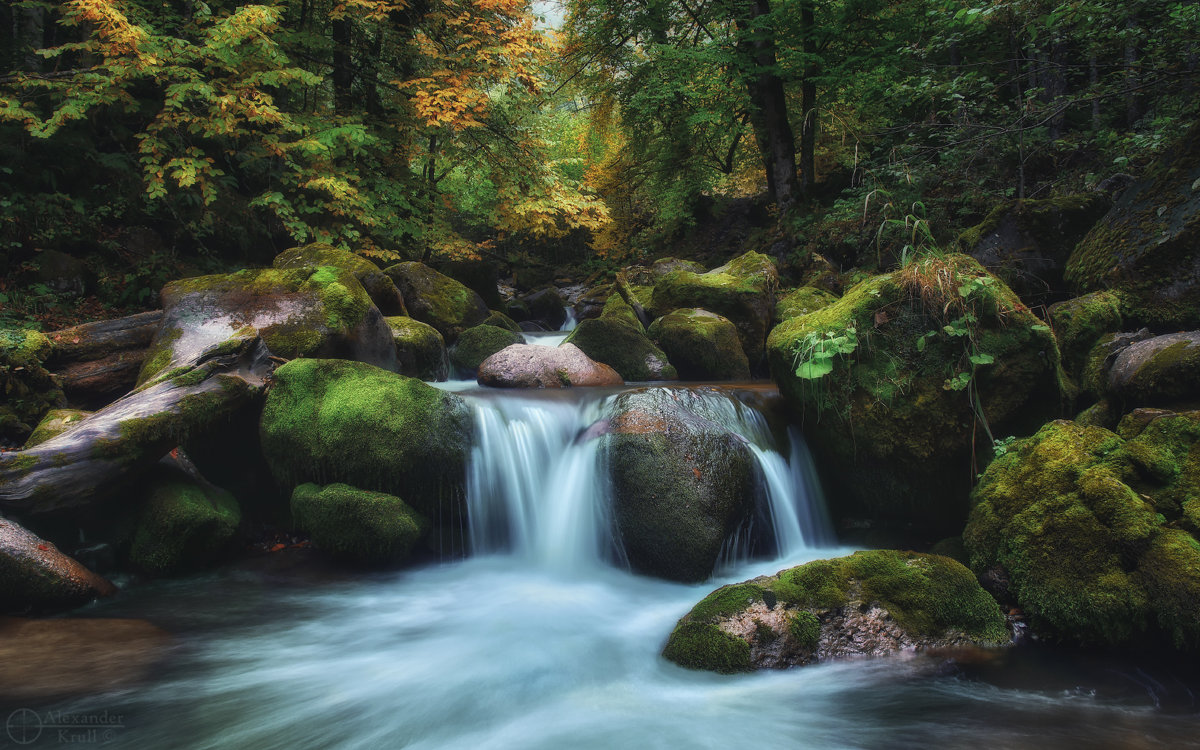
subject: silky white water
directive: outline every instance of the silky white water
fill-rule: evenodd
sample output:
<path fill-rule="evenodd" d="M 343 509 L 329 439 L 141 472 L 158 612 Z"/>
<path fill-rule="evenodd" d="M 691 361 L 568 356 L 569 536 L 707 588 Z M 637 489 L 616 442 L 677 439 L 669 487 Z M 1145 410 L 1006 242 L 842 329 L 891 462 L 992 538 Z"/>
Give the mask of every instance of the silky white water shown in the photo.
<path fill-rule="evenodd" d="M 758 458 L 779 556 L 766 561 L 734 556 L 713 580 L 695 586 L 631 575 L 613 542 L 591 427 L 604 409 L 603 397 L 560 393 L 476 399 L 479 435 L 470 478 L 470 556 L 383 575 L 340 570 L 306 554 L 270 556 L 202 576 L 136 587 L 80 615 L 146 618 L 173 633 L 175 643 L 147 685 L 34 706 L 40 712 L 118 713 L 123 724 L 100 744 L 125 748 L 721 748 L 971 748 L 1186 746 L 1195 739 L 1195 709 L 1163 710 L 1155 705 L 1184 694 L 1162 673 L 1110 662 L 1041 666 L 1045 655 L 963 671 L 931 655 L 847 662 L 728 677 L 680 669 L 658 655 L 676 620 L 716 586 L 852 550 L 833 548 L 806 452 L 797 434 L 779 447 L 760 411 L 719 393 L 699 400 L 709 419 L 736 426 Z M 48 733 L 35 747 L 60 744 Z"/>

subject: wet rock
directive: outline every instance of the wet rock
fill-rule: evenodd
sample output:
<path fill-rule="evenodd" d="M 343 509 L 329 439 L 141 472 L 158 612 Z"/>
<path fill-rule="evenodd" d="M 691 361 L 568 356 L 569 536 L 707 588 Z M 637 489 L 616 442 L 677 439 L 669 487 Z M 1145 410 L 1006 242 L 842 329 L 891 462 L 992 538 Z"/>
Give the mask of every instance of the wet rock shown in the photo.
<path fill-rule="evenodd" d="M 678 581 L 700 581 L 711 575 L 723 544 L 753 513 L 753 458 L 744 440 L 705 415 L 703 397 L 691 391 L 651 388 L 621 394 L 606 412 L 608 433 L 601 438 L 601 446 L 612 482 L 615 522 L 632 569 L 639 572 Z"/>
<path fill-rule="evenodd" d="M 565 342 L 577 346 L 590 358 L 610 366 L 620 374 L 623 379 L 633 381 L 674 380 L 679 376 L 665 353 L 647 337 L 641 323 L 631 307 L 618 295 L 611 295 L 600 317 L 582 321 L 568 336 Z"/>
<path fill-rule="evenodd" d="M 765 668 L 783 668 L 854 656 L 880 656 L 897 652 L 968 646 L 1004 646 L 1012 640 L 1004 618 L 998 606 L 963 565 L 947 557 L 877 549 L 837 559 L 817 561 L 714 591 L 679 621 L 664 650 L 664 657 L 684 667 L 728 673 Z"/>
<path fill-rule="evenodd" d="M 140 569 L 156 574 L 165 575 L 198 569 L 218 559 L 227 549 L 234 538 L 242 517 L 237 501 L 228 493 L 210 484 L 196 480 L 174 470 L 159 468 L 143 480 L 144 493 L 138 513 L 130 553 L 130 561 Z"/>
<path fill-rule="evenodd" d="M 51 543 L 40 538 L 12 521 L 0 518 L 0 612 L 13 613 L 47 613 L 71 609 L 98 597 L 113 595 L 116 590 L 113 585 L 61 552 Z"/>
<path fill-rule="evenodd" d="M 521 297 L 528 312 L 526 320 L 537 322 L 545 330 L 550 331 L 559 330 L 566 321 L 566 302 L 557 289 L 552 287 L 548 287 Z"/>
<path fill-rule="evenodd" d="M 1181 401 L 1200 402 L 1200 330 L 1159 336 L 1130 344 L 1116 356 L 1109 372 L 1109 391 L 1128 405 L 1168 405 Z"/>
<path fill-rule="evenodd" d="M 519 344 L 512 345 L 490 356 L 479 365 L 478 382 L 485 386 L 516 388 L 548 388 L 622 385 L 624 381 L 618 373 L 610 367 L 592 360 L 576 346 L 568 343 L 554 347 Z"/>

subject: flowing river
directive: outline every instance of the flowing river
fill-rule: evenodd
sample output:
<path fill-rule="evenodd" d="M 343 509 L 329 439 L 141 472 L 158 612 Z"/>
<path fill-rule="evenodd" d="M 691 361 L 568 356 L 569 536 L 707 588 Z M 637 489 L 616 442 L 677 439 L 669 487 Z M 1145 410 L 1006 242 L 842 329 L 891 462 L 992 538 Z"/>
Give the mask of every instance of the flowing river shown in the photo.
<path fill-rule="evenodd" d="M 747 440 L 760 465 L 762 518 L 770 518 L 766 544 L 731 543 L 712 581 L 687 586 L 630 574 L 610 533 L 602 461 L 587 433 L 610 394 L 575 391 L 485 394 L 460 384 L 475 406 L 478 427 L 468 481 L 467 559 L 434 560 L 399 572 L 365 574 L 326 565 L 304 550 L 267 555 L 200 576 L 135 586 L 75 616 L 143 618 L 172 633 L 172 644 L 149 679 L 133 687 L 49 702 L 0 706 L 11 721 L 26 707 L 42 716 L 115 714 L 121 721 L 90 740 L 106 747 L 151 748 L 1028 748 L 1186 747 L 1198 743 L 1195 675 L 1182 665 L 1056 651 L 1034 646 L 954 660 L 928 654 L 843 662 L 732 677 L 687 671 L 658 656 L 676 620 L 717 585 L 852 551 L 835 547 L 810 458 L 800 436 L 767 420 L 770 388 L 707 390 L 699 397 L 707 416 L 734 429 Z M 31 746 L 64 744 L 52 728 L 42 730 Z"/>

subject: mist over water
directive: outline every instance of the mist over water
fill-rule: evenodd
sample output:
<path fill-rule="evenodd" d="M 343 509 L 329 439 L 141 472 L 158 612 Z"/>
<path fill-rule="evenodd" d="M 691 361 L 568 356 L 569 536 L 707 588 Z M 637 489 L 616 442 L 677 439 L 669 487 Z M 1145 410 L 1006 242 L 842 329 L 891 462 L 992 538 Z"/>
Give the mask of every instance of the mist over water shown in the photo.
<path fill-rule="evenodd" d="M 36 706 L 39 711 L 121 712 L 124 726 L 105 747 L 150 748 L 867 748 L 1184 747 L 1196 742 L 1196 707 L 1188 703 L 1188 687 L 1161 669 L 1108 661 L 1046 665 L 1050 655 L 1024 650 L 957 667 L 932 654 L 852 661 L 732 677 L 683 670 L 658 656 L 676 620 L 716 586 L 852 550 L 835 548 L 812 464 L 799 433 L 779 442 L 754 398 L 707 390 L 695 401 L 706 416 L 741 433 L 758 461 L 774 547 L 771 560 L 734 552 L 711 582 L 687 586 L 628 573 L 612 534 L 602 457 L 589 429 L 601 416 L 610 393 L 471 394 L 479 431 L 468 478 L 470 556 L 392 573 L 368 574 L 275 556 L 200 576 L 139 586 L 79 614 L 88 617 L 143 617 L 174 633 L 175 643 L 150 682 L 135 689 Z"/>

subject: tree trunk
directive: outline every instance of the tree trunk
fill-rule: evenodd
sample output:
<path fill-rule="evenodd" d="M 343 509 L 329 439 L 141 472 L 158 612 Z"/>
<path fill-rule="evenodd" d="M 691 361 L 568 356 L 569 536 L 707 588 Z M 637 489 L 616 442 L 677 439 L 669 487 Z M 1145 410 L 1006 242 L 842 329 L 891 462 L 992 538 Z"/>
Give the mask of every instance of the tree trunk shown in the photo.
<path fill-rule="evenodd" d="M 801 108 L 802 112 L 799 167 L 801 180 L 800 189 L 803 194 L 808 194 L 815 181 L 815 144 L 818 121 L 816 77 L 820 71 L 815 59 L 817 48 L 815 37 L 815 9 L 813 0 L 805 0 L 801 7 L 802 41 L 802 49 L 806 60 L 801 88 Z"/>
<path fill-rule="evenodd" d="M 770 13 L 769 0 L 746 0 L 737 6 L 735 21 L 738 32 L 738 49 L 749 61 L 746 83 L 751 105 L 751 118 L 763 161 L 771 199 L 778 207 L 780 216 L 789 213 L 798 194 L 794 137 L 787 114 L 786 96 L 782 80 L 778 74 L 773 38 L 770 31 L 755 25 L 756 20 Z"/>
<path fill-rule="evenodd" d="M 1128 36 L 1124 51 L 1125 82 L 1128 89 L 1125 95 L 1125 118 L 1127 127 L 1132 128 L 1141 117 L 1141 111 L 1140 100 L 1134 90 L 1138 82 L 1137 66 L 1139 55 L 1139 50 L 1135 40 L 1135 32 L 1139 26 L 1139 21 L 1135 15 L 1131 15 L 1126 21 L 1126 28 Z"/>
<path fill-rule="evenodd" d="M 347 17 L 332 21 L 333 55 L 333 67 L 332 76 L 335 110 L 338 115 L 344 115 L 352 111 L 354 102 L 352 90 L 353 76 L 351 49 L 352 34 L 351 21 Z"/>

